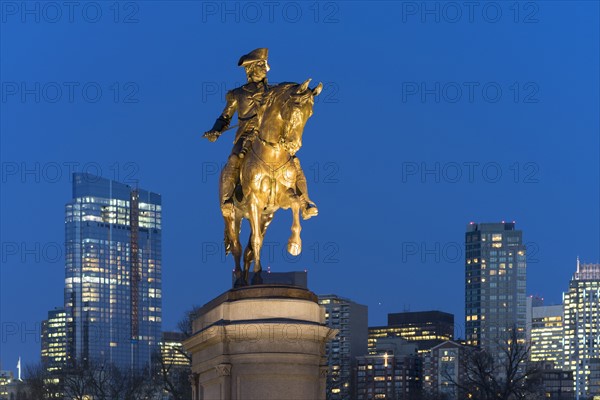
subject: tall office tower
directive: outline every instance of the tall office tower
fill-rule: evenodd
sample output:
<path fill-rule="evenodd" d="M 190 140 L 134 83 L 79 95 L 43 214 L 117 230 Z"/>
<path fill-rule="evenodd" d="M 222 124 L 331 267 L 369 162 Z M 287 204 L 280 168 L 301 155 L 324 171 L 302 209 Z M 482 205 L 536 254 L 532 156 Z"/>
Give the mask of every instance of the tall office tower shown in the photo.
<path fill-rule="evenodd" d="M 327 386 L 326 399 L 331 400 L 344 400 L 356 398 L 356 391 L 354 379 L 355 374 L 356 358 L 367 353 L 368 322 L 368 308 L 352 301 L 335 295 L 324 295 L 319 297 L 319 304 L 325 308 L 325 324 L 330 327 L 339 331 L 335 338 L 326 344 L 326 352 L 328 360 L 329 371 L 327 378 Z"/>
<path fill-rule="evenodd" d="M 108 363 L 125 370 L 139 370 L 150 366 L 152 353 L 157 350 L 161 335 L 161 195 L 93 175 L 76 172 L 73 176 L 73 200 L 66 205 L 66 254 L 65 305 L 67 324 L 67 363 Z"/>
<path fill-rule="evenodd" d="M 48 312 L 48 319 L 42 322 L 41 347 L 41 359 L 43 367 L 49 372 L 59 371 L 63 369 L 66 365 L 67 340 L 66 335 L 66 314 L 64 308 L 56 308 Z"/>
<path fill-rule="evenodd" d="M 553 306 L 536 306 L 532 307 L 532 315 L 530 333 L 530 360 L 533 362 L 544 362 L 546 365 L 551 364 L 552 368 L 558 369 L 562 369 L 563 349 L 563 305 L 555 305 Z"/>
<path fill-rule="evenodd" d="M 465 327 L 467 344 L 481 347 L 494 355 L 500 355 L 499 346 L 501 342 L 509 340 L 512 330 L 516 329 L 517 339 L 525 342 L 527 318 L 526 283 L 526 250 L 522 240 L 522 231 L 515 230 L 515 223 L 471 223 L 467 225 L 465 243 L 465 314 L 466 318 Z"/>
<path fill-rule="evenodd" d="M 600 264 L 586 264 L 580 263 L 578 258 L 577 263 L 577 269 L 570 282 L 568 292 L 563 294 L 564 310 L 564 368 L 574 372 L 575 390 L 582 396 L 600 395 Z"/>
<path fill-rule="evenodd" d="M 393 337 L 399 337 L 417 344 L 419 353 L 424 352 L 439 344 L 448 340 L 452 340 L 454 335 L 454 315 L 449 313 L 438 311 L 424 311 L 420 312 L 412 312 L 392 313 L 388 314 L 388 326 L 369 327 L 368 349 L 370 354 L 376 354 L 375 349 L 378 343 L 382 338 Z"/>

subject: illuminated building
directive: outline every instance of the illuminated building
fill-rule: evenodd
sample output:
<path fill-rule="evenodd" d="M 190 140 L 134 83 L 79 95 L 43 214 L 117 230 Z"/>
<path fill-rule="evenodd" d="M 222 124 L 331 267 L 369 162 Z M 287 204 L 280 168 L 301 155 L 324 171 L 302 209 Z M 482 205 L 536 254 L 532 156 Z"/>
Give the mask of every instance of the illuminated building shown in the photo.
<path fill-rule="evenodd" d="M 185 339 L 185 335 L 180 332 L 163 332 L 160 344 L 160 362 L 156 369 L 166 381 L 170 382 L 169 385 L 181 386 L 187 386 L 190 390 L 189 395 L 193 395 L 191 385 L 187 382 L 190 382 L 190 377 L 192 373 L 191 368 L 191 355 L 184 350 L 182 343 Z M 165 391 L 163 399 L 172 398 Z M 185 398 L 182 393 L 181 399 Z M 195 394 L 192 398 L 196 399 Z M 197 387 L 193 390 L 197 390 Z"/>
<path fill-rule="evenodd" d="M 465 331 L 467 344 L 478 346 L 494 355 L 502 354 L 497 347 L 503 342 L 509 339 L 511 330 L 516 329 L 519 340 L 525 342 L 527 318 L 526 281 L 526 250 L 522 240 L 522 231 L 515 229 L 515 223 L 472 223 L 467 226 L 465 245 Z"/>
<path fill-rule="evenodd" d="M 42 322 L 41 353 L 41 359 L 43 367 L 49 372 L 58 371 L 62 369 L 66 366 L 66 353 L 67 349 L 66 330 L 66 314 L 64 308 L 57 308 L 48 312 L 48 319 Z"/>
<path fill-rule="evenodd" d="M 546 399 L 565 400 L 575 400 L 573 380 L 573 371 L 567 371 L 557 368 L 554 362 L 545 362 L 541 361 L 536 363 L 536 368 L 538 368 L 539 374 L 543 386 L 544 396 Z"/>
<path fill-rule="evenodd" d="M 62 383 L 61 373 L 67 365 L 66 314 L 64 308 L 56 308 L 48 312 L 48 319 L 42 322 L 41 345 L 41 360 L 43 368 L 50 374 L 44 379 L 47 385 L 47 398 L 63 398 L 64 394 L 61 387 Z"/>
<path fill-rule="evenodd" d="M 556 369 L 562 369 L 563 347 L 563 305 L 555 305 L 553 306 L 542 306 L 532 307 L 532 316 L 530 334 L 531 341 L 530 358 L 531 362 L 538 362 L 551 363 Z"/>
<path fill-rule="evenodd" d="M 447 341 L 430 349 L 427 353 L 423 354 L 423 392 L 433 398 L 456 399 L 461 398 L 461 392 L 458 387 L 466 384 L 466 376 L 465 361 L 461 358 L 466 356 L 466 351 L 467 347 L 459 343 L 452 341 Z"/>
<path fill-rule="evenodd" d="M 377 343 L 381 338 L 392 337 L 399 337 L 418 344 L 419 352 L 423 352 L 447 340 L 452 340 L 454 333 L 454 315 L 439 311 L 424 311 L 422 312 L 410 312 L 394 313 L 388 314 L 388 326 L 376 327 L 369 327 L 369 333 L 368 346 L 370 354 L 374 354 Z"/>
<path fill-rule="evenodd" d="M 570 282 L 568 292 L 563 294 L 564 312 L 564 370 L 573 371 L 575 391 L 581 396 L 600 396 L 600 264 L 584 264 L 577 261 L 577 269 Z"/>
<path fill-rule="evenodd" d="M 357 400 L 385 399 L 404 400 L 419 398 L 421 390 L 421 359 L 417 353 L 418 344 L 397 337 L 383 338 L 377 342 L 377 347 L 373 349 L 373 354 L 357 357 L 356 385 L 357 389 Z"/>
<path fill-rule="evenodd" d="M 190 356 L 183 350 L 182 342 L 185 338 L 183 334 L 179 332 L 163 332 L 160 344 L 161 354 L 163 365 L 175 367 L 181 367 L 185 368 L 191 366 Z"/>
<path fill-rule="evenodd" d="M 2 370 L 0 370 L 0 400 L 7 400 L 8 398 L 8 386 L 13 380 L 13 375 L 12 371 Z"/>
<path fill-rule="evenodd" d="M 67 360 L 69 364 L 90 362 L 112 364 L 124 370 L 138 370 L 150 366 L 152 352 L 158 349 L 161 332 L 162 297 L 161 288 L 161 196 L 141 189 L 136 189 L 121 183 L 85 173 L 74 173 L 73 178 L 73 199 L 67 204 L 65 222 L 66 244 L 65 308 L 67 323 Z"/>
<path fill-rule="evenodd" d="M 535 295 L 531 295 L 526 298 L 526 318 L 527 322 L 526 329 L 526 342 L 531 344 L 531 331 L 533 318 L 532 314 L 533 310 L 533 307 L 537 307 L 544 306 L 544 300 L 542 297 Z"/>
<path fill-rule="evenodd" d="M 346 400 L 355 398 L 355 386 L 353 381 L 356 358 L 367 353 L 368 320 L 368 310 L 365 306 L 335 295 L 319 296 L 319 304 L 325 308 L 325 324 L 330 327 L 339 331 L 335 338 L 326 343 L 326 353 L 328 361 L 329 370 L 327 378 L 327 391 L 326 396 L 327 400 Z"/>

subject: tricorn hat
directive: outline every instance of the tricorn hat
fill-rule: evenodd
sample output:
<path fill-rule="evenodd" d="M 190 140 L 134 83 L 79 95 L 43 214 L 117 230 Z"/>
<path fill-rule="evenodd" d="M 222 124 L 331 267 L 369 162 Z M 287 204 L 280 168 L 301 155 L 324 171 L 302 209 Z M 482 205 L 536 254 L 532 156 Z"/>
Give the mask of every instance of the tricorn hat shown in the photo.
<path fill-rule="evenodd" d="M 267 60 L 268 56 L 268 48 L 258 48 L 245 55 L 244 55 L 240 58 L 238 62 L 238 66 L 244 66 L 250 63 L 261 60 Z"/>

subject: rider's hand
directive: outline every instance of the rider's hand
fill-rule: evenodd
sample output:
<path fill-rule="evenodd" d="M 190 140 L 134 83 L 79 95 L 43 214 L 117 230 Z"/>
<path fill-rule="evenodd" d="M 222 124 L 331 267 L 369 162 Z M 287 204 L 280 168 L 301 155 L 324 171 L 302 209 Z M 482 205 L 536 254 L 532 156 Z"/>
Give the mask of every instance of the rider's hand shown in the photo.
<path fill-rule="evenodd" d="M 210 142 L 215 142 L 218 138 L 220 136 L 220 132 L 212 130 L 204 133 L 203 137 L 207 138 Z"/>

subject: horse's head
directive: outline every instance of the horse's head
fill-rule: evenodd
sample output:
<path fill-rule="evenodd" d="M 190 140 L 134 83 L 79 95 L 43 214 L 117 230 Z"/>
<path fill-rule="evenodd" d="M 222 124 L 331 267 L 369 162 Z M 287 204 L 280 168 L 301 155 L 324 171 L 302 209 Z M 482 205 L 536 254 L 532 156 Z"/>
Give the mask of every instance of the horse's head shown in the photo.
<path fill-rule="evenodd" d="M 289 154 L 293 155 L 299 150 L 302 145 L 302 135 L 304 127 L 308 119 L 312 114 L 312 110 L 314 103 L 314 97 L 320 93 L 323 87 L 321 83 L 313 89 L 308 88 L 310 78 L 302 84 L 292 83 L 282 83 L 272 88 L 267 95 L 266 107 L 262 108 L 264 113 L 262 118 L 260 131 L 261 138 L 270 143 L 280 146 Z"/>
<path fill-rule="evenodd" d="M 323 87 L 321 82 L 314 89 L 310 89 L 308 85 L 311 79 L 307 79 L 304 83 L 291 88 L 289 92 L 289 96 L 284 105 L 281 111 L 281 117 L 284 121 L 283 130 L 279 143 L 289 154 L 293 155 L 299 150 L 302 145 L 302 136 L 305 124 L 313 113 L 314 97 L 320 94 Z"/>

